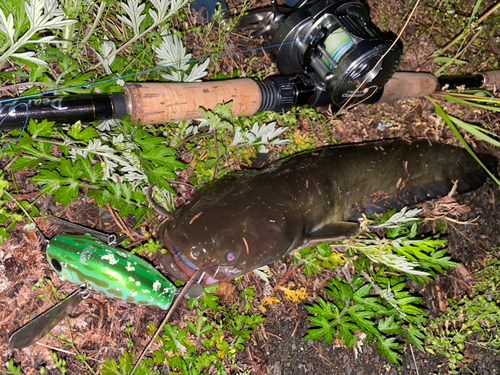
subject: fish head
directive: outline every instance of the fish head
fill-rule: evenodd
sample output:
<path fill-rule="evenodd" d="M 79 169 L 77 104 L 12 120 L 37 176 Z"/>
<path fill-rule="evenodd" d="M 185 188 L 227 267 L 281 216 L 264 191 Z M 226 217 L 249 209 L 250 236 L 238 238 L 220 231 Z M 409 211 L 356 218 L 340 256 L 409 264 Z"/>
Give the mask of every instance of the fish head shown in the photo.
<path fill-rule="evenodd" d="M 227 191 L 233 191 L 234 186 L 216 186 L 214 189 L 223 195 L 223 199 L 214 199 L 208 192 L 177 211 L 173 220 L 165 222 L 159 227 L 158 234 L 163 248 L 158 254 L 161 262 L 167 272 L 184 282 L 201 267 L 212 265 L 206 272 L 202 284 L 207 285 L 221 283 L 240 276 L 280 258 L 294 243 L 297 236 L 302 234 L 302 223 L 293 215 L 288 215 L 273 208 L 258 203 L 242 200 Z M 238 181 L 233 181 L 233 185 L 238 185 Z"/>

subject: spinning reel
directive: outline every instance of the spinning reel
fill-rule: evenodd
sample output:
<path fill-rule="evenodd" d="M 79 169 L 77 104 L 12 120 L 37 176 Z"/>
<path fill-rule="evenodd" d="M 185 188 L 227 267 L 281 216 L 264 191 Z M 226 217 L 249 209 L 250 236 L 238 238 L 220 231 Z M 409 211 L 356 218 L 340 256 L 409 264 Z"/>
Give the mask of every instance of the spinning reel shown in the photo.
<path fill-rule="evenodd" d="M 354 103 L 379 98 L 383 87 L 392 76 L 398 66 L 401 56 L 400 49 L 391 41 L 380 37 L 370 24 L 368 11 L 362 3 L 356 0 L 303 0 L 293 8 L 278 7 L 274 1 L 272 8 L 254 11 L 240 18 L 236 29 L 240 31 L 254 30 L 252 37 L 267 36 L 275 47 L 271 49 L 280 72 L 287 77 L 273 77 L 259 84 L 268 88 L 270 100 L 263 100 L 262 110 L 268 109 L 272 110 L 289 109 L 296 104 L 308 104 L 312 106 L 333 104 L 340 107 L 347 102 Z"/>

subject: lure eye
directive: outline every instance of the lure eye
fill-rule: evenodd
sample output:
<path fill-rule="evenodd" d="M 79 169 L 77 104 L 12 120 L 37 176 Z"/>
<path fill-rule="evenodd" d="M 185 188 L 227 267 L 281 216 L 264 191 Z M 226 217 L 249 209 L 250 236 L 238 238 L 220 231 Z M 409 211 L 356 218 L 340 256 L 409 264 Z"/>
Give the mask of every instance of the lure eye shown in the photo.
<path fill-rule="evenodd" d="M 60 262 L 57 259 L 53 258 L 52 260 L 51 258 L 51 263 L 53 267 L 57 272 L 61 272 L 62 271 L 62 267 Z"/>
<path fill-rule="evenodd" d="M 237 260 L 238 256 L 236 253 L 231 252 L 226 254 L 226 261 L 229 263 L 231 263 Z"/>

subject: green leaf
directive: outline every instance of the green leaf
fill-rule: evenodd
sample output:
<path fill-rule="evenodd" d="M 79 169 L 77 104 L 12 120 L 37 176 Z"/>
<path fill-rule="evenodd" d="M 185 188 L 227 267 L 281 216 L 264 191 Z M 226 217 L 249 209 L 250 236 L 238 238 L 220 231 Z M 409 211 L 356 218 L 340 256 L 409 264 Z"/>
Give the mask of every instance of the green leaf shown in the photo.
<path fill-rule="evenodd" d="M 303 340 L 320 340 L 324 335 L 326 344 L 330 344 L 333 339 L 333 335 L 337 333 L 336 325 L 330 322 L 323 317 L 319 317 L 313 321 L 310 316 L 309 318 L 315 325 L 321 328 L 312 328 L 308 330 L 306 335 L 304 336 Z"/>
<path fill-rule="evenodd" d="M 102 190 L 102 198 L 103 202 L 108 202 L 113 207 L 119 209 L 119 216 L 127 216 L 130 214 L 134 214 L 137 219 L 149 209 L 144 205 L 146 198 L 140 189 L 134 189 L 130 183 L 115 183 L 108 181 L 106 183 L 106 189 Z"/>
<path fill-rule="evenodd" d="M 340 320 L 338 326 L 339 334 L 338 332 L 338 337 L 344 340 L 345 345 L 348 347 L 353 347 L 357 342 L 357 337 L 353 331 L 361 329 L 357 325 L 350 322 L 352 319 L 346 316 L 343 316 Z"/>
<path fill-rule="evenodd" d="M 56 124 L 54 122 L 50 122 L 46 120 L 40 121 L 42 122 L 37 122 L 36 120 L 30 119 L 28 127 L 28 131 L 31 135 L 34 138 L 45 137 L 49 137 L 52 133 L 54 124 Z"/>
<path fill-rule="evenodd" d="M 436 111 L 439 115 L 448 125 L 451 129 L 454 134 L 464 146 L 467 150 L 473 157 L 498 185 L 500 185 L 500 181 L 491 173 L 481 161 L 470 147 L 457 129 L 447 113 L 443 110 L 441 106 L 435 102 L 432 98 L 428 99 L 434 104 Z M 461 104 L 465 104 L 461 100 L 454 98 L 450 98 L 450 100 L 454 101 Z M 494 110 L 489 106 L 484 106 L 489 110 Z M 482 105 L 477 104 L 476 106 L 482 108 Z M 500 108 L 497 109 L 500 111 Z"/>
<path fill-rule="evenodd" d="M 78 122 L 73 125 L 72 125 L 67 134 L 71 137 L 75 139 L 80 140 L 87 142 L 91 139 L 95 137 L 99 134 L 96 130 L 91 127 L 89 127 L 83 128 L 82 123 Z"/>
<path fill-rule="evenodd" d="M 311 306 L 304 306 L 309 312 L 310 314 L 314 314 L 322 316 L 328 320 L 335 318 L 339 316 L 340 312 L 338 308 L 334 303 L 327 301 L 320 297 L 318 297 L 319 304 L 314 304 Z"/>
<path fill-rule="evenodd" d="M 401 360 L 401 356 L 396 352 L 403 347 L 395 341 L 395 338 L 387 338 L 379 337 L 376 342 L 376 346 L 380 354 L 387 356 L 389 362 L 399 364 Z"/>
<path fill-rule="evenodd" d="M 423 341 L 426 337 L 427 336 L 423 333 L 422 328 L 412 325 L 411 325 L 405 329 L 404 333 L 408 341 L 413 344 L 420 350 L 424 353 L 424 343 Z"/>
<path fill-rule="evenodd" d="M 352 305 L 347 311 L 350 317 L 355 324 L 364 332 L 369 332 L 375 335 L 379 333 L 375 326 L 375 322 L 369 319 L 376 315 L 375 312 L 365 311 L 360 310 L 364 307 L 358 305 Z"/>
<path fill-rule="evenodd" d="M 398 334 L 403 333 L 402 327 L 399 323 L 394 321 L 394 316 L 389 316 L 389 317 L 381 319 L 377 327 L 380 332 L 388 334 Z"/>
<path fill-rule="evenodd" d="M 156 146 L 168 140 L 164 137 L 154 136 L 140 129 L 136 129 L 133 136 L 133 140 L 139 144 L 143 151 L 147 152 L 151 150 Z"/>
<path fill-rule="evenodd" d="M 19 157 L 12 165 L 12 169 L 17 170 L 21 170 L 27 167 L 29 169 L 33 169 L 37 167 L 38 165 L 44 161 L 44 159 L 40 158 Z"/>
<path fill-rule="evenodd" d="M 81 163 L 80 165 L 82 169 L 82 176 L 88 180 L 93 183 L 100 182 L 102 178 L 103 172 L 102 174 L 103 168 L 101 163 L 92 164 L 91 160 L 89 158 L 85 158 L 78 154 L 78 159 Z"/>

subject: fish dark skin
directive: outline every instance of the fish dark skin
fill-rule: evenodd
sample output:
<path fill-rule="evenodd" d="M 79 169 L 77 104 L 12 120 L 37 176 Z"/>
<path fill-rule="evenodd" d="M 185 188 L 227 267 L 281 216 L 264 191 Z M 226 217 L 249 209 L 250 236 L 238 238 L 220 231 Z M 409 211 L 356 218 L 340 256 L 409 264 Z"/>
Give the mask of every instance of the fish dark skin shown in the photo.
<path fill-rule="evenodd" d="M 383 212 L 395 207 L 409 206 L 445 195 L 452 189 L 453 181 L 458 180 L 458 194 L 476 189 L 486 181 L 487 174 L 464 149 L 442 144 L 430 145 L 428 141 L 407 142 L 403 141 L 388 141 L 358 145 L 332 146 L 306 152 L 282 159 L 261 170 L 234 173 L 214 182 L 200 191 L 191 202 L 176 211 L 173 220 L 161 224 L 158 233 L 165 250 L 157 253 L 163 265 L 172 276 L 184 281 L 198 269 L 208 263 L 218 264 L 204 278 L 202 284 L 208 285 L 227 281 L 272 262 L 288 252 L 321 242 L 355 234 L 359 228 L 357 220 L 363 213 L 370 214 Z M 495 171 L 498 164 L 496 158 L 485 155 L 483 160 Z"/>

